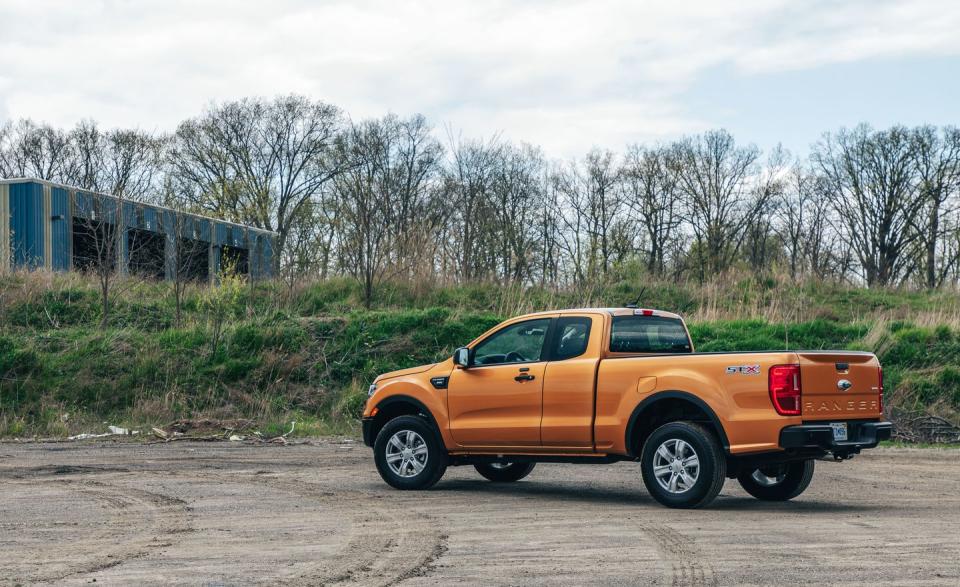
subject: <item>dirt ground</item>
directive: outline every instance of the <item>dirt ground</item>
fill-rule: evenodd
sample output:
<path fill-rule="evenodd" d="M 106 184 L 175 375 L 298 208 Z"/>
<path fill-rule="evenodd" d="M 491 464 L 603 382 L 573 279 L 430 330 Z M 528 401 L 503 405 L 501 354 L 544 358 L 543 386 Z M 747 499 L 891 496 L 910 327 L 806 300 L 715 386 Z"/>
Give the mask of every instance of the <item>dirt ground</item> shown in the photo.
<path fill-rule="evenodd" d="M 470 467 L 453 467 L 432 491 L 400 492 L 387 487 L 375 472 L 370 451 L 360 443 L 333 439 L 288 446 L 177 442 L 152 446 L 120 442 L 0 445 L 0 584 L 118 584 L 479 584 L 720 584 L 960 584 L 960 450 L 877 449 L 846 463 L 820 463 L 809 491 L 792 503 L 772 504 L 752 500 L 731 480 L 709 510 L 673 511 L 655 504 L 642 487 L 637 464 L 593 465 L 542 464 L 523 482 L 503 485 L 486 482 Z"/>

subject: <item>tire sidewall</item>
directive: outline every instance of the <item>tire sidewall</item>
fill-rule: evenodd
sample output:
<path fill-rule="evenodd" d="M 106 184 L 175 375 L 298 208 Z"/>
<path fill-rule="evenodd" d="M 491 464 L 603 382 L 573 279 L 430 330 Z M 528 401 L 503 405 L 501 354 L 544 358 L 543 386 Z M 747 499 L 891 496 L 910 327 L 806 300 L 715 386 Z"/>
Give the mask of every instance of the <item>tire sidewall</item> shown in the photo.
<path fill-rule="evenodd" d="M 659 427 L 645 441 L 641 455 L 641 470 L 644 483 L 654 499 L 664 505 L 677 508 L 690 508 L 699 507 L 708 503 L 717 495 L 725 477 L 725 470 L 722 450 L 713 435 L 700 426 L 685 422 L 672 422 Z M 669 439 L 680 439 L 692 446 L 698 457 L 700 468 L 697 481 L 691 489 L 679 494 L 672 493 L 661 487 L 653 472 L 654 454 L 661 444 Z"/>
<path fill-rule="evenodd" d="M 815 460 L 808 460 L 787 463 L 786 475 L 783 481 L 775 485 L 767 486 L 759 484 L 751 477 L 755 469 L 742 472 L 738 477 L 738 481 L 745 491 L 755 498 L 765 501 L 784 501 L 792 499 L 805 491 L 811 481 L 815 466 Z"/>
<path fill-rule="evenodd" d="M 531 462 L 519 462 L 511 463 L 508 467 L 501 469 L 497 469 L 486 463 L 480 463 L 473 465 L 478 473 L 487 479 L 492 482 L 513 482 L 521 480 L 530 474 L 535 467 L 535 463 Z"/>
<path fill-rule="evenodd" d="M 443 474 L 447 465 L 447 453 L 441 442 L 437 438 L 434 429 L 425 419 L 418 416 L 401 416 L 390 421 L 380 430 L 374 444 L 374 455 L 375 463 L 379 473 L 386 483 L 397 489 L 406 490 L 426 489 L 435 484 Z M 427 449 L 427 461 L 423 470 L 418 474 L 412 477 L 402 477 L 393 472 L 386 461 L 386 447 L 391 437 L 401 430 L 409 430 L 415 432 L 423 439 Z"/>

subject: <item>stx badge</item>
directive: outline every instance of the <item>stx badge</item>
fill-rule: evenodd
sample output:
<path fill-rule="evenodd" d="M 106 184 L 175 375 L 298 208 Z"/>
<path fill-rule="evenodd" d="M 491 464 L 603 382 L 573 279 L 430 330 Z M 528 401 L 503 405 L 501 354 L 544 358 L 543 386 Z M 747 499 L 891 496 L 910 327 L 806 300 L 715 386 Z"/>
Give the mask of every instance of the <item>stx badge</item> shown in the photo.
<path fill-rule="evenodd" d="M 736 374 L 738 373 L 746 375 L 756 375 L 760 374 L 760 365 L 744 365 L 740 366 L 730 366 L 726 367 L 726 374 Z"/>

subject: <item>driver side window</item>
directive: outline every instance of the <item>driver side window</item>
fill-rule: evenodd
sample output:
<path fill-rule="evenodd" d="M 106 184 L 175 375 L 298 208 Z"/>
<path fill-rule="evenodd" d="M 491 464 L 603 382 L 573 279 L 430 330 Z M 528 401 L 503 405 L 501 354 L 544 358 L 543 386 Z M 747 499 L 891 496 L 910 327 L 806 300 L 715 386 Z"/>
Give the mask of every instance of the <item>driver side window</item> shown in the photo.
<path fill-rule="evenodd" d="M 473 365 L 484 365 L 535 362 L 540 361 L 544 342 L 551 318 L 526 321 L 508 326 L 486 339 L 474 348 Z"/>

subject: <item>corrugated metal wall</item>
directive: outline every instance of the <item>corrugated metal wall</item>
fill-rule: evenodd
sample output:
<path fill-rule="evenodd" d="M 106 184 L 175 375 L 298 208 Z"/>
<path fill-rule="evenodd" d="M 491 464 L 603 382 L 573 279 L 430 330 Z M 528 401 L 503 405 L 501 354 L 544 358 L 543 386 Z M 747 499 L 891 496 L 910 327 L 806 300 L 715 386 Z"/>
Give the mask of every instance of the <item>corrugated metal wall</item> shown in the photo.
<path fill-rule="evenodd" d="M 41 268 L 44 264 L 44 242 L 45 226 L 43 210 L 43 186 L 36 183 L 18 183 L 9 185 L 10 199 L 10 211 L 11 217 L 10 224 L 12 257 L 13 267 Z"/>
<path fill-rule="evenodd" d="M 50 221 L 51 239 L 51 265 L 52 270 L 65 271 L 71 268 L 71 251 L 72 223 L 68 190 L 60 187 L 54 187 L 51 191 L 51 217 Z"/>
<path fill-rule="evenodd" d="M 9 185 L 4 184 L 0 184 L 0 272 L 9 270 L 11 261 L 10 256 L 10 236 L 9 232 L 10 228 L 9 195 Z"/>

